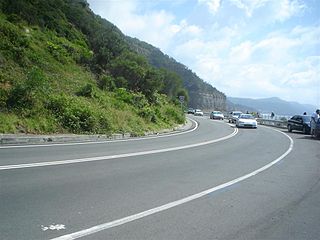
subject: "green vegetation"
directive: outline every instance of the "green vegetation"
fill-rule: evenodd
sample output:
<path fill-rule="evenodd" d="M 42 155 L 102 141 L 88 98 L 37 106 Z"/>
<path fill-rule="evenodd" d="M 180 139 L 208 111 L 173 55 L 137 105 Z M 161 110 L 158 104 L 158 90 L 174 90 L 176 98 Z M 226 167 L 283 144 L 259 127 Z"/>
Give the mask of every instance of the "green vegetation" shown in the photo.
<path fill-rule="evenodd" d="M 196 108 L 210 108 L 215 107 L 222 110 L 226 108 L 226 98 L 225 94 L 219 91 L 211 85 L 205 82 L 193 72 L 185 66 L 167 55 L 163 54 L 160 50 L 147 43 L 141 41 L 135 38 L 126 37 L 126 41 L 132 50 L 145 56 L 150 64 L 156 68 L 165 69 L 170 75 L 175 74 L 176 77 L 183 80 L 182 85 L 187 93 L 189 102 L 189 106 Z M 203 94 L 209 94 L 220 100 L 215 102 L 210 105 L 204 105 L 203 101 Z M 167 87 L 174 83 L 174 81 L 169 81 L 171 82 L 165 84 Z M 182 91 L 178 95 L 185 95 Z M 170 91 L 167 91 L 166 93 L 170 95 Z"/>
<path fill-rule="evenodd" d="M 134 135 L 140 135 L 147 131 L 153 131 L 183 123 L 185 119 L 177 100 L 177 96 L 182 94 L 187 98 L 189 93 L 183 88 L 181 79 L 175 74 L 167 70 L 151 67 L 145 58 L 130 50 L 121 32 L 112 24 L 93 14 L 84 0 L 40 0 L 36 1 L 28 0 L 1 0 L 0 6 L 0 133 L 99 133 L 103 134 L 120 133 L 130 133 Z"/>

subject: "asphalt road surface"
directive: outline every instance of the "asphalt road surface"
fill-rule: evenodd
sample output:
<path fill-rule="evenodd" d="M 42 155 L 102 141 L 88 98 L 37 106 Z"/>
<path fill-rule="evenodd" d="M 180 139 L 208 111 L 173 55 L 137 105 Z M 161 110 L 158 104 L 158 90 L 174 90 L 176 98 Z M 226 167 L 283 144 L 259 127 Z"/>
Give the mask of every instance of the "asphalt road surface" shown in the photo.
<path fill-rule="evenodd" d="M 277 129 L 260 126 L 256 129 L 238 129 L 226 122 L 210 120 L 206 117 L 192 117 L 197 122 L 192 130 L 179 134 L 140 139 L 99 143 L 34 146 L 0 147 L 0 240 L 85 239 L 139 240 L 146 239 L 198 239 L 320 239 L 319 229 L 320 217 L 320 142 L 302 134 L 285 132 Z"/>

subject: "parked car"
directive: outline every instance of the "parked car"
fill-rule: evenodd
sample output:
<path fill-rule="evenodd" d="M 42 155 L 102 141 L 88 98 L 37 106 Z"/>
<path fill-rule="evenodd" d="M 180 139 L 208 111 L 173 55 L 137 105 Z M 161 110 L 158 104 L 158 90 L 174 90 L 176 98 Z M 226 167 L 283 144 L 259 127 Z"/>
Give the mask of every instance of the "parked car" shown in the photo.
<path fill-rule="evenodd" d="M 310 134 L 311 127 L 310 126 L 311 116 L 309 115 L 296 115 L 292 117 L 288 120 L 287 127 L 289 132 L 291 132 L 294 130 L 300 131 L 304 133 L 305 134 Z"/>
<path fill-rule="evenodd" d="M 203 110 L 197 109 L 195 109 L 194 114 L 196 116 L 203 116 L 204 115 L 202 111 Z"/>
<path fill-rule="evenodd" d="M 196 111 L 192 108 L 188 108 L 187 113 L 190 114 L 194 114 L 194 111 Z"/>
<path fill-rule="evenodd" d="M 257 127 L 257 122 L 253 115 L 249 114 L 240 114 L 238 118 L 237 116 L 236 122 L 236 126 L 239 127 L 258 128 Z"/>
<path fill-rule="evenodd" d="M 234 111 L 230 113 L 229 119 L 229 123 L 236 123 L 237 118 L 243 113 L 240 111 Z"/>
<path fill-rule="evenodd" d="M 314 129 L 314 134 L 315 138 L 320 139 L 320 118 L 316 124 L 315 131 Z"/>
<path fill-rule="evenodd" d="M 224 115 L 219 111 L 212 111 L 210 114 L 210 119 L 213 119 L 224 120 Z"/>

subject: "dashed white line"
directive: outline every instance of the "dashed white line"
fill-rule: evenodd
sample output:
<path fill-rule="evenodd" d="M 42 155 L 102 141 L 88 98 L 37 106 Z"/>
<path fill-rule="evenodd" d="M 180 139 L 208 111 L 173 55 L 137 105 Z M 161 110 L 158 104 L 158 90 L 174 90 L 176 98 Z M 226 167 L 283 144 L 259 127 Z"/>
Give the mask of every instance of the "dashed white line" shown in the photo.
<path fill-rule="evenodd" d="M 291 137 L 284 133 L 278 130 L 274 130 L 283 134 L 290 140 L 290 145 L 287 151 L 275 160 L 264 166 L 254 171 L 243 176 L 201 192 L 173 202 L 154 208 L 145 211 L 126 217 L 113 221 L 105 223 L 86 229 L 80 231 L 65 235 L 52 239 L 53 240 L 73 240 L 99 232 L 108 229 L 131 222 L 145 217 L 153 214 L 161 212 L 180 205 L 197 199 L 221 189 L 228 187 L 234 184 L 238 183 L 258 174 L 268 169 L 280 161 L 288 155 L 292 151 L 294 142 Z"/>

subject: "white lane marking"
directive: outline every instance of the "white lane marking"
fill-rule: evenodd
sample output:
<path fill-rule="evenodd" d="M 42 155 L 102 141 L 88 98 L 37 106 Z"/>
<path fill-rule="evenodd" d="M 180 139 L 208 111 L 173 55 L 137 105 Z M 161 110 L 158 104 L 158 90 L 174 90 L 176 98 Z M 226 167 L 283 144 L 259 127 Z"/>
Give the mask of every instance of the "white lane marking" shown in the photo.
<path fill-rule="evenodd" d="M 65 226 L 66 225 L 60 224 L 52 224 L 48 226 L 45 226 L 41 225 L 41 226 L 42 231 L 53 230 L 51 231 L 56 230 L 58 231 L 66 229 Z"/>
<path fill-rule="evenodd" d="M 152 139 L 159 138 L 175 136 L 189 133 L 194 131 L 198 128 L 198 124 L 195 120 L 188 118 L 188 119 L 194 123 L 195 123 L 195 127 L 189 130 L 181 132 L 175 133 L 170 133 L 162 135 L 153 136 L 149 136 L 137 138 L 124 139 L 116 140 L 96 141 L 81 142 L 69 143 L 62 143 L 42 144 L 20 145 L 0 146 L 0 149 L 20 148 L 27 148 L 44 147 L 63 146 L 83 145 L 97 144 L 114 143 L 120 142 L 137 141 Z"/>
<path fill-rule="evenodd" d="M 68 164 L 84 162 L 99 161 L 107 160 L 112 159 L 123 158 L 137 156 L 167 152 L 174 151 L 191 148 L 197 147 L 209 144 L 215 143 L 221 141 L 226 140 L 234 136 L 238 133 L 238 129 L 234 129 L 233 133 L 221 138 L 193 144 L 176 147 L 161 149 L 145 151 L 130 153 L 121 154 L 115 155 L 104 156 L 85 158 L 66 160 L 52 161 L 26 164 L 6 165 L 0 166 L 0 170 L 18 169 L 25 168 L 39 167 L 48 166 Z"/>
<path fill-rule="evenodd" d="M 287 151 L 275 160 L 264 166 L 252 172 L 238 178 L 201 192 L 173 202 L 154 208 L 123 218 L 109 222 L 76 232 L 58 237 L 50 240 L 71 240 L 80 238 L 86 236 L 111 228 L 131 222 L 135 220 L 143 218 L 153 214 L 161 212 L 180 205 L 200 198 L 206 195 L 210 194 L 214 192 L 245 180 L 258 174 L 268 169 L 280 161 L 288 155 L 292 151 L 294 142 L 292 138 L 286 134 L 278 130 L 272 129 L 283 134 L 290 140 L 290 145 Z"/>

